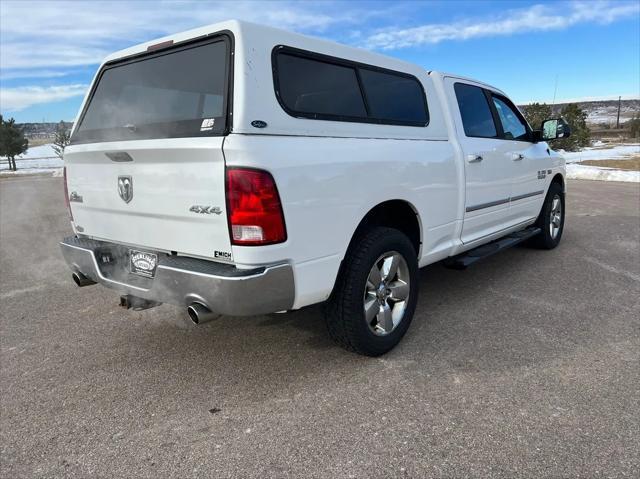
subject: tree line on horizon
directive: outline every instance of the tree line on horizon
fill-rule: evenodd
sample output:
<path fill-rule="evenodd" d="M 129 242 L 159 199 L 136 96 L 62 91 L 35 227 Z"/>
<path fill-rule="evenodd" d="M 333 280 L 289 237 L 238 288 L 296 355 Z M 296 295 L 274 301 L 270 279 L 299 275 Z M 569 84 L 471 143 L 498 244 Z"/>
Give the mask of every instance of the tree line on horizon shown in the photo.
<path fill-rule="evenodd" d="M 587 113 L 575 103 L 569 103 L 564 106 L 558 116 L 564 119 L 569 125 L 571 129 L 571 137 L 554 140 L 550 142 L 552 148 L 559 150 L 574 151 L 591 144 L 590 131 L 586 123 Z M 28 139 L 24 135 L 23 129 L 18 126 L 13 118 L 5 120 L 0 113 L 0 157 L 6 157 L 11 171 L 17 171 L 15 157 L 25 153 L 29 147 Z M 554 117 L 552 107 L 545 103 L 535 103 L 519 107 L 529 124 L 535 129 L 539 129 L 543 121 Z M 62 159 L 65 147 L 70 143 L 70 133 L 65 121 L 60 121 L 56 127 L 53 143 L 53 148 L 57 156 Z M 632 138 L 640 138 L 640 115 L 636 115 L 633 119 L 626 122 L 625 127 L 629 128 Z"/>

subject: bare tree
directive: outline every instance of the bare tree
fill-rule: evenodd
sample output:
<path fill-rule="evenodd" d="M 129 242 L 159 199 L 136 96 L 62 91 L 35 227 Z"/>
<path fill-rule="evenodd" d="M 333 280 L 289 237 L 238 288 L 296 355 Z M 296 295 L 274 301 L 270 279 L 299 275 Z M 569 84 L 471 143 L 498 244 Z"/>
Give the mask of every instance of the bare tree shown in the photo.
<path fill-rule="evenodd" d="M 57 126 L 52 147 L 56 154 L 60 159 L 63 159 L 64 149 L 69 144 L 70 140 L 70 131 L 66 127 L 63 121 L 60 121 Z"/>

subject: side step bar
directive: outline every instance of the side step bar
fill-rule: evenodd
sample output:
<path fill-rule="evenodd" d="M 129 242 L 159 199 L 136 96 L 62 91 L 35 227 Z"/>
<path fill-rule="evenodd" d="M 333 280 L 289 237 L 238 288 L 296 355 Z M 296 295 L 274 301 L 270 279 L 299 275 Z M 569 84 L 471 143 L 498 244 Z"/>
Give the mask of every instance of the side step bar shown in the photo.
<path fill-rule="evenodd" d="M 445 267 L 458 270 L 462 270 L 479 261 L 522 242 L 536 235 L 541 233 L 541 229 L 537 227 L 528 227 L 526 229 L 512 233 L 492 242 L 473 249 L 456 256 L 450 257 L 443 261 Z"/>

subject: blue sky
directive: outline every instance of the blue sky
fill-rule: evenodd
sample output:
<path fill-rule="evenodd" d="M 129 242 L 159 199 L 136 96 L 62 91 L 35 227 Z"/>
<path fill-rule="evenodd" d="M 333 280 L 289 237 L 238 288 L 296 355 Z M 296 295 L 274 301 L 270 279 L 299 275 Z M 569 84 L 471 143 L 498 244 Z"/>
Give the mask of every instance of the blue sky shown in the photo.
<path fill-rule="evenodd" d="M 110 52 L 161 36 L 231 18 L 238 18 L 292 30 L 376 51 L 416 63 L 429 70 L 444 70 L 480 79 L 503 89 L 519 104 L 552 100 L 557 77 L 557 101 L 594 98 L 640 97 L 640 2 L 635 0 L 537 1 L 420 1 L 396 2 L 350 1 L 224 2 L 128 1 L 122 0 L 113 2 L 0 0 L 0 111 L 19 122 L 73 120 L 88 86 L 101 60 Z"/>

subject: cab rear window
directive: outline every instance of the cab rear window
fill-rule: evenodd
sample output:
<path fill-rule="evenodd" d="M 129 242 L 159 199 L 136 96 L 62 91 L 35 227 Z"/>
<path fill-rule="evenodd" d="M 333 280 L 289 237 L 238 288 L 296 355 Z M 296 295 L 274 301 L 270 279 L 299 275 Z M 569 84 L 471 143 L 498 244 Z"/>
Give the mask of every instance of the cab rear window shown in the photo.
<path fill-rule="evenodd" d="M 224 134 L 227 130 L 227 113 L 229 81 L 229 40 L 222 36 L 215 39 L 174 48 L 107 65 L 101 72 L 72 139 L 74 143 L 164 138 L 208 136 Z"/>
<path fill-rule="evenodd" d="M 479 87 L 463 83 L 455 83 L 454 88 L 466 137 L 491 138 L 497 138 L 497 131 L 493 116 L 486 96 L 483 90 Z"/>

